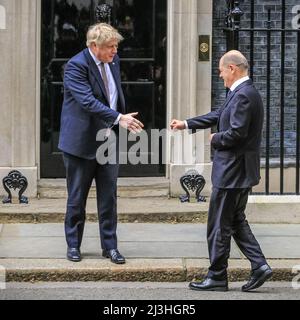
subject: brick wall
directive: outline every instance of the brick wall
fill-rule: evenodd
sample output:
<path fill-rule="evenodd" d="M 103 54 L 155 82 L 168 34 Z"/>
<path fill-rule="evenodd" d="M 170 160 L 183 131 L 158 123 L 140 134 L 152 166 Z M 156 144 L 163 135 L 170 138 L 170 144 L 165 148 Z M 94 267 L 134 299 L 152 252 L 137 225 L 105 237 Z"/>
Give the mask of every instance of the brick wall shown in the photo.
<path fill-rule="evenodd" d="M 290 32 L 286 34 L 286 46 L 284 78 L 285 82 L 285 102 L 284 106 L 285 112 L 285 122 L 284 120 L 285 133 L 284 150 L 286 158 L 294 158 L 296 147 L 296 117 L 297 95 L 297 34 Z M 272 34 L 271 43 L 271 127 L 270 138 L 271 136 L 270 151 L 271 157 L 278 158 L 280 153 L 280 119 L 281 95 L 280 91 L 281 85 L 281 33 L 277 32 Z M 223 86 L 223 82 L 218 75 L 218 62 L 220 58 L 226 51 L 226 36 L 223 31 L 226 11 L 226 0 L 213 0 L 214 9 L 213 26 L 213 81 L 212 88 L 213 108 L 217 108 L 221 105 L 225 98 L 226 93 Z M 267 38 L 266 32 L 256 32 L 254 39 L 254 52 L 253 79 L 262 96 L 264 102 L 264 106 L 266 106 Z M 253 0 L 255 4 L 254 25 L 255 28 L 263 28 L 267 27 L 267 16 L 268 9 L 271 9 L 271 28 L 281 28 L 282 0 Z M 240 7 L 245 13 L 241 21 L 241 28 L 250 28 L 250 22 L 251 18 L 250 9 L 250 1 L 240 0 Z M 239 49 L 250 59 L 250 32 L 241 32 L 240 37 L 240 45 Z M 286 28 L 292 29 L 291 21 L 295 14 L 292 13 L 292 8 L 296 5 L 300 4 L 299 0 L 286 0 Z M 265 139 L 262 143 L 262 155 L 265 155 Z M 265 128 L 263 136 L 265 138 Z"/>

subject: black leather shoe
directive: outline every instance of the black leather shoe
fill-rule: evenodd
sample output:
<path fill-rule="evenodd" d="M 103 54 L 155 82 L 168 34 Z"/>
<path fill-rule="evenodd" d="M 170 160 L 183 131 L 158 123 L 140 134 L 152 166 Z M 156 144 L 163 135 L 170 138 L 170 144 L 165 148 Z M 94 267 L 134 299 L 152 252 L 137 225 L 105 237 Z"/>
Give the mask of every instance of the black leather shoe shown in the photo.
<path fill-rule="evenodd" d="M 245 292 L 247 292 L 255 289 L 258 288 L 264 284 L 264 282 L 270 278 L 271 278 L 272 274 L 272 270 L 269 265 L 265 264 L 259 268 L 253 271 L 252 272 L 249 281 L 242 287 L 242 291 Z"/>
<path fill-rule="evenodd" d="M 76 262 L 80 262 L 81 260 L 81 254 L 79 249 L 75 248 L 68 248 L 67 253 L 67 258 L 69 261 Z"/>
<path fill-rule="evenodd" d="M 125 259 L 120 253 L 117 249 L 113 249 L 109 250 L 103 250 L 102 255 L 104 256 L 102 257 L 110 258 L 112 263 L 119 264 L 125 264 Z"/>
<path fill-rule="evenodd" d="M 189 284 L 189 288 L 193 290 L 204 291 L 217 291 L 224 292 L 228 291 L 228 281 L 226 280 L 215 280 L 211 278 L 206 278 L 200 282 L 192 282 Z"/>

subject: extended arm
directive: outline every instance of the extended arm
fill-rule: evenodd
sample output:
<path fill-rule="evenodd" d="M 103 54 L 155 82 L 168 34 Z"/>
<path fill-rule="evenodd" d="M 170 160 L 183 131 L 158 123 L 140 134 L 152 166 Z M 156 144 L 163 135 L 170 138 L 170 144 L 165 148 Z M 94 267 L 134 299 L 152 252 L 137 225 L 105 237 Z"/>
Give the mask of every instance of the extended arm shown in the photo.
<path fill-rule="evenodd" d="M 188 128 L 189 129 L 195 130 L 200 129 L 206 129 L 211 127 L 217 124 L 220 114 L 220 109 L 213 111 L 205 115 L 200 116 L 193 118 L 187 120 Z"/>
<path fill-rule="evenodd" d="M 206 129 L 211 127 L 217 124 L 219 117 L 220 113 L 220 109 L 213 111 L 205 115 L 196 117 L 185 121 L 181 121 L 176 119 L 172 120 L 170 126 L 172 130 L 177 130 L 192 129 L 194 133 L 198 129 Z"/>

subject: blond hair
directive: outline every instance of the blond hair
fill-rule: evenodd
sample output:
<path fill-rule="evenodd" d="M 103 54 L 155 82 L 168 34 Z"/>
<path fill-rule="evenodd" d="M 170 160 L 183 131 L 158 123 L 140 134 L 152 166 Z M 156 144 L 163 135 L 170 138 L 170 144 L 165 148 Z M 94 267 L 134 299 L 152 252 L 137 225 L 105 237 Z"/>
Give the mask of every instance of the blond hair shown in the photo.
<path fill-rule="evenodd" d="M 112 40 L 116 40 L 119 42 L 123 40 L 124 38 L 119 34 L 117 30 L 110 25 L 109 25 L 105 23 L 99 23 L 89 27 L 89 29 L 87 33 L 87 40 L 86 44 L 89 48 L 93 42 L 94 43 L 98 46 L 100 46 Z"/>

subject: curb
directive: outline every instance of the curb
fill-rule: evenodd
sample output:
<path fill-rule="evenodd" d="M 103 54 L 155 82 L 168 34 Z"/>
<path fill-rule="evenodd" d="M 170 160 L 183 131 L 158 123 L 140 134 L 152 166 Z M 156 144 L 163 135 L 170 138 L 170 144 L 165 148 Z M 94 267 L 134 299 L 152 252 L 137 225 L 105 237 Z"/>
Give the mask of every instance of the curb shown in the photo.
<path fill-rule="evenodd" d="M 202 259 L 128 259 L 126 264 L 120 266 L 114 265 L 106 260 L 85 260 L 80 263 L 76 264 L 63 260 L 46 259 L 42 260 L 32 259 L 1 259 L 0 264 L 6 269 L 6 282 L 77 282 L 100 281 L 135 282 L 187 282 L 200 279 L 205 276 L 209 264 L 208 260 Z M 296 274 L 292 272 L 293 266 L 300 265 L 300 260 L 270 260 L 269 262 L 273 270 L 273 276 L 270 281 L 285 281 L 290 282 L 295 278 Z M 228 277 L 230 282 L 236 282 L 245 281 L 249 279 L 250 272 L 249 263 L 243 260 L 234 260 L 229 262 Z"/>

